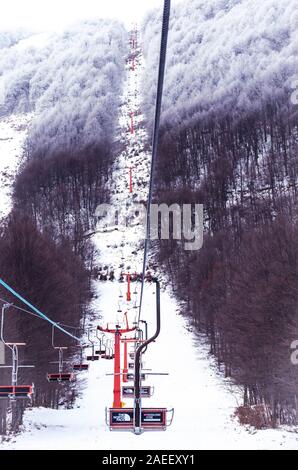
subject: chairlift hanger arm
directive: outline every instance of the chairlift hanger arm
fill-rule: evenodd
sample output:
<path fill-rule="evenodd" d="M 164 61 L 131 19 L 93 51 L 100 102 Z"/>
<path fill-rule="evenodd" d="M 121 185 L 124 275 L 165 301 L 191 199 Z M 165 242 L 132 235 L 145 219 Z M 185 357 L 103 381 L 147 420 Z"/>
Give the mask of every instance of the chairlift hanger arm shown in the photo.
<path fill-rule="evenodd" d="M 10 349 L 13 350 L 13 344 L 9 343 L 10 342 L 5 341 L 4 336 L 4 329 L 5 313 L 6 309 L 10 308 L 13 305 L 9 303 L 7 303 L 2 306 L 1 319 L 1 323 L 0 338 L 3 344 Z"/>
<path fill-rule="evenodd" d="M 146 268 L 150 240 L 151 220 L 151 216 L 150 212 L 153 194 L 153 188 L 155 167 L 158 149 L 159 139 L 159 133 L 161 114 L 163 91 L 165 72 L 168 37 L 171 8 L 171 0 L 164 0 L 164 5 L 161 40 L 159 64 L 158 79 L 156 100 L 154 125 L 152 149 L 151 165 L 150 172 L 149 189 L 147 203 L 146 232 L 143 261 L 142 280 L 140 298 L 139 319 L 140 321 L 142 310 Z"/>
<path fill-rule="evenodd" d="M 140 402 L 141 396 L 141 390 L 140 377 L 141 373 L 140 368 L 141 356 L 143 352 L 148 346 L 150 344 L 156 340 L 160 333 L 161 325 L 160 299 L 160 284 L 157 278 L 152 279 L 156 286 L 156 330 L 153 336 L 146 341 L 143 342 L 137 349 L 135 355 L 135 379 L 134 383 L 135 389 L 135 428 L 139 430 L 141 423 L 141 406 Z"/>

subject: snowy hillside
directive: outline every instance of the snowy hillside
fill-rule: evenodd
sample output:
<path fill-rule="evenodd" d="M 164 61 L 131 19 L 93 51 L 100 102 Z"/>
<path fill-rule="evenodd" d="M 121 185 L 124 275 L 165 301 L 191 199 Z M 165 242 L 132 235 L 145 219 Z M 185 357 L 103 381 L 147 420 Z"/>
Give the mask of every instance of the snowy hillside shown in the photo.
<path fill-rule="evenodd" d="M 11 113 L 36 112 L 30 133 L 29 141 L 34 154 L 50 155 L 61 150 L 79 150 L 88 146 L 93 147 L 105 139 L 110 142 L 114 131 L 115 117 L 119 104 L 117 100 L 122 86 L 121 76 L 123 72 L 126 40 L 126 33 L 122 25 L 115 21 L 101 20 L 78 23 L 63 33 L 34 35 L 2 49 L 0 55 L 0 116 L 6 116 Z M 109 108 L 110 113 L 105 112 Z"/>
<path fill-rule="evenodd" d="M 165 88 L 163 120 L 165 124 L 186 126 L 190 123 L 213 118 L 217 115 L 228 115 L 232 110 L 234 120 L 244 115 L 260 110 L 264 103 L 271 102 L 290 95 L 291 83 L 298 70 L 297 50 L 298 46 L 298 9 L 296 0 L 265 0 L 261 2 L 257 0 L 190 0 L 179 4 L 173 8 L 168 56 L 168 68 Z M 147 64 L 143 82 L 145 112 L 147 117 L 153 116 L 154 96 L 156 84 L 156 72 L 160 18 L 153 10 L 144 22 L 143 46 Z"/>

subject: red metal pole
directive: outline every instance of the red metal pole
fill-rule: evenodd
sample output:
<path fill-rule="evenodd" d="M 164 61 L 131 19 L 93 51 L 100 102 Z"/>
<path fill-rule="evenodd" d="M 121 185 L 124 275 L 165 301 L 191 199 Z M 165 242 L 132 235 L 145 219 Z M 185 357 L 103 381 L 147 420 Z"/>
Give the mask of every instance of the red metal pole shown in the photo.
<path fill-rule="evenodd" d="M 134 134 L 135 131 L 134 126 L 134 113 L 132 112 L 130 113 L 131 121 L 131 129 L 130 127 L 131 134 Z"/>
<path fill-rule="evenodd" d="M 129 328 L 121 330 L 117 328 L 118 329 L 101 328 L 103 327 L 98 326 L 97 329 L 103 332 L 114 334 L 115 338 L 115 344 L 114 373 L 114 379 L 113 402 L 113 408 L 121 408 L 124 406 L 121 400 L 121 375 L 122 377 L 121 370 L 121 335 L 124 333 L 129 333 L 135 331 L 136 327 L 129 329 Z M 127 325 L 128 327 L 128 320 Z M 127 359 L 127 353 L 126 356 Z M 127 321 L 127 316 L 126 319 Z"/>
<path fill-rule="evenodd" d="M 130 274 L 127 274 L 127 284 L 128 282 L 127 291 L 127 301 L 131 301 L 131 290 L 130 286 L 131 280 Z"/>
<path fill-rule="evenodd" d="M 121 395 L 121 378 L 120 374 L 121 370 L 120 357 L 120 341 L 121 335 L 120 331 L 117 330 L 115 333 L 115 350 L 114 371 L 114 398 L 113 407 L 116 408 L 122 408 Z"/>
<path fill-rule="evenodd" d="M 124 360 L 123 377 L 123 382 L 128 382 L 127 376 L 128 372 L 128 346 L 126 340 L 124 343 Z"/>
<path fill-rule="evenodd" d="M 130 167 L 129 170 L 129 191 L 131 195 L 133 192 L 133 184 L 132 171 L 132 167 Z"/>

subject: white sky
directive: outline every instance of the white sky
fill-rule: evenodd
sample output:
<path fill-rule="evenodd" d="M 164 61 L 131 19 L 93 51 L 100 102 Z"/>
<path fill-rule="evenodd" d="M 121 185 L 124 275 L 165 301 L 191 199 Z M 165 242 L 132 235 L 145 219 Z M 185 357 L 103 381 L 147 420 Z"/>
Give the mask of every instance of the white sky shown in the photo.
<path fill-rule="evenodd" d="M 0 16 L 0 29 L 14 29 L 20 27 L 37 30 L 59 29 L 69 24 L 81 19 L 100 17 L 108 17 L 122 19 L 128 26 L 133 21 L 139 21 L 146 11 L 154 7 L 163 5 L 163 0 L 46 0 L 2 0 Z M 180 0 L 172 0 L 175 3 Z"/>

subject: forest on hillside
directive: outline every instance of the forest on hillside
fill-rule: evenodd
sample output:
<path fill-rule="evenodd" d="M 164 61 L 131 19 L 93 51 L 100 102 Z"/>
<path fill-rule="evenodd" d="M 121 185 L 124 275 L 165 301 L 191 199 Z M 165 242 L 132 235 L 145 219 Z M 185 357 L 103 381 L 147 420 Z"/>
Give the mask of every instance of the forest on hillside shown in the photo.
<path fill-rule="evenodd" d="M 115 143 L 117 118 L 124 74 L 127 34 L 122 24 L 115 21 L 99 20 L 79 23 L 63 33 L 43 37 L 22 33 L 18 35 L 3 33 L 0 37 L 0 117 L 30 112 L 33 117 L 24 149 L 25 159 L 19 170 L 14 184 L 12 209 L 8 217 L 1 221 L 0 234 L 0 277 L 54 321 L 77 327 L 76 334 L 81 335 L 80 328 L 89 314 L 88 305 L 92 295 L 91 282 L 94 248 L 85 234 L 94 226 L 96 206 L 109 200 L 109 191 L 106 184 L 116 150 Z M 57 355 L 51 347 L 51 328 L 44 322 L 11 308 L 5 334 L 16 341 L 26 341 L 27 347 L 20 355 L 23 362 L 35 365 L 35 369 L 22 371 L 19 379 L 36 385 L 34 406 L 71 406 L 76 393 L 72 387 L 49 385 L 46 380 L 46 372 L 53 368 L 49 361 L 57 361 Z M 22 420 L 23 404 L 11 405 L 3 400 L 0 405 L 0 434 L 17 430 Z M 67 357 L 78 353 L 71 341 L 58 335 L 56 341 L 70 347 Z M 19 304 L 1 288 L 0 297 Z M 6 418 L 7 411 L 12 411 L 9 424 Z M 8 371 L 6 377 L 9 383 Z"/>
<path fill-rule="evenodd" d="M 242 388 L 244 407 L 255 406 L 260 410 L 259 426 L 298 423 L 297 384 L 297 368 L 291 362 L 291 342 L 298 338 L 298 227 L 297 220 L 298 136 L 297 103 L 293 98 L 293 82 L 298 74 L 298 9 L 295 1 L 279 0 L 266 0 L 260 3 L 253 0 L 213 1 L 191 0 L 175 7 L 171 24 L 157 174 L 156 200 L 161 203 L 199 203 L 204 205 L 204 246 L 199 252 L 187 252 L 178 240 L 162 241 L 157 257 L 164 269 L 196 330 L 208 336 L 211 353 L 217 357 L 219 368 Z M 159 44 L 157 15 L 148 14 L 143 26 L 143 44 L 147 66 L 143 80 L 144 102 L 149 130 L 152 126 L 156 67 Z"/>

